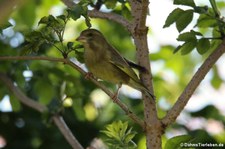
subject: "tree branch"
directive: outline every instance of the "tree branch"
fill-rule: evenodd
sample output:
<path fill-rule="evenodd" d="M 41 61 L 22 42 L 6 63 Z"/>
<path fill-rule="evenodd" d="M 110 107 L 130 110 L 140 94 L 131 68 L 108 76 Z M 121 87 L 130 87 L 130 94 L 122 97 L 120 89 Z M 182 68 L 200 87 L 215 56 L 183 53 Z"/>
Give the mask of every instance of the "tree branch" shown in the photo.
<path fill-rule="evenodd" d="M 92 17 L 93 18 L 97 18 L 106 19 L 112 21 L 113 21 L 120 24 L 121 25 L 129 31 L 131 32 L 132 31 L 132 27 L 130 22 L 122 16 L 114 13 L 108 13 L 99 11 L 99 10 L 94 9 L 92 10 L 88 10 L 88 16 Z M 71 8 L 75 6 L 76 5 L 73 1 L 69 0 L 61 0 L 67 7 Z"/>
<path fill-rule="evenodd" d="M 40 104 L 33 99 L 32 99 L 28 97 L 15 85 L 13 81 L 4 74 L 2 73 L 0 73 L 0 79 L 7 87 L 18 99 L 19 101 L 25 105 L 34 109 L 42 113 L 48 110 L 46 106 Z M 65 123 L 62 117 L 60 116 L 56 116 L 56 115 L 52 117 L 52 118 L 55 124 L 59 129 L 65 138 L 71 146 L 75 149 L 83 149 L 83 148 L 79 143 L 75 137 L 73 135 L 70 130 Z"/>
<path fill-rule="evenodd" d="M 0 79 L 13 94 L 18 98 L 20 102 L 27 106 L 32 108 L 42 113 L 42 112 L 47 111 L 47 107 L 44 106 L 40 104 L 34 100 L 28 97 L 16 86 L 15 85 L 13 81 L 12 83 L 12 80 L 8 78 L 5 74 L 1 73 L 0 74 Z"/>
<path fill-rule="evenodd" d="M 67 126 L 63 118 L 63 117 L 56 115 L 52 117 L 53 120 L 56 125 L 59 129 L 62 134 L 63 134 L 66 139 L 70 144 L 73 148 L 74 149 L 83 149 L 83 148 L 78 141 L 73 135 L 71 131 Z"/>
<path fill-rule="evenodd" d="M 223 41 L 217 49 L 212 52 L 200 67 L 193 77 L 192 78 L 182 93 L 173 107 L 169 110 L 167 114 L 162 120 L 163 125 L 167 126 L 174 122 L 186 105 L 189 100 L 191 96 L 204 78 L 209 71 L 220 57 L 225 51 L 225 39 L 224 37 Z"/>
<path fill-rule="evenodd" d="M 37 56 L 2 56 L 0 57 L 0 61 L 3 60 L 43 60 L 55 62 L 61 62 L 65 64 L 67 64 L 73 68 L 79 71 L 82 75 L 86 75 L 86 72 L 78 66 L 68 59 L 58 58 L 49 57 Z M 125 104 L 121 102 L 119 98 L 113 100 L 113 98 L 115 98 L 113 93 L 109 91 L 106 87 L 95 79 L 96 78 L 90 77 L 90 80 L 105 92 L 117 105 L 121 107 L 121 108 L 134 122 L 138 124 L 144 129 L 145 129 L 145 125 L 143 121 L 143 120 L 140 119 L 131 111 L 130 110 Z"/>
<path fill-rule="evenodd" d="M 133 17 L 132 24 L 133 32 L 130 33 L 132 34 L 137 50 L 137 59 L 139 64 L 147 69 L 149 73 L 140 73 L 140 77 L 143 83 L 149 88 L 152 93 L 154 93 L 152 80 L 151 65 L 149 59 L 149 51 L 148 47 L 147 38 L 148 29 L 146 26 L 146 20 L 148 12 L 148 7 L 149 1 L 147 0 L 140 0 L 142 1 L 134 0 L 129 0 L 129 2 L 131 6 L 131 12 Z M 143 101 L 144 111 L 145 121 L 148 129 L 146 131 L 146 144 L 147 148 L 161 148 L 161 142 L 162 128 L 159 118 L 158 120 L 156 104 L 154 100 L 155 99 L 149 99 L 149 97 L 145 96 L 143 96 Z"/>
<path fill-rule="evenodd" d="M 88 13 L 89 16 L 93 18 L 97 18 L 106 19 L 112 21 L 113 21 L 120 24 L 121 25 L 130 32 L 132 32 L 133 29 L 130 22 L 122 16 L 114 13 L 107 13 L 96 10 L 89 10 Z"/>

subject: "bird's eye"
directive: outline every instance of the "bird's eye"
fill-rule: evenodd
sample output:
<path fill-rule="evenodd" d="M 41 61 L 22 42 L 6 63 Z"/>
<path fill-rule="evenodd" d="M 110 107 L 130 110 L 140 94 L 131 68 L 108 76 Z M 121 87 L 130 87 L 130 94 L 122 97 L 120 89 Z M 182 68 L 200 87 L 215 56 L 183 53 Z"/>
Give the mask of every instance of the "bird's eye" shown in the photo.
<path fill-rule="evenodd" d="M 93 33 L 88 33 L 87 35 L 91 37 L 92 35 L 93 37 Z"/>

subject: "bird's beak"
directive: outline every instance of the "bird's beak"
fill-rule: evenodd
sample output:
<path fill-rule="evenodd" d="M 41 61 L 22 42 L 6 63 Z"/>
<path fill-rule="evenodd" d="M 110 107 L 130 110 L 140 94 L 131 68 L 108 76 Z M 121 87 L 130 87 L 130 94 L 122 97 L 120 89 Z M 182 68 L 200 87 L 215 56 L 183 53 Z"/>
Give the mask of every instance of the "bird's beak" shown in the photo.
<path fill-rule="evenodd" d="M 81 35 L 75 40 L 81 42 L 86 42 L 86 38 L 84 36 Z"/>

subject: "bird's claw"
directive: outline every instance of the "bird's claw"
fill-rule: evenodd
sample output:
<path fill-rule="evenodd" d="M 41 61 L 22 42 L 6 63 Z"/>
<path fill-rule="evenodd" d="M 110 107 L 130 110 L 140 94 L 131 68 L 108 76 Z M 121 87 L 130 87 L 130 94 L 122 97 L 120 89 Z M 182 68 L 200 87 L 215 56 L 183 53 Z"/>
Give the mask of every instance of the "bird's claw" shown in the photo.
<path fill-rule="evenodd" d="M 113 102 L 116 103 L 118 102 L 118 92 L 116 92 L 112 97 Z"/>
<path fill-rule="evenodd" d="M 93 78 L 94 75 L 92 74 L 94 73 L 88 72 L 85 74 L 85 79 L 87 79 L 87 80 L 91 78 Z"/>

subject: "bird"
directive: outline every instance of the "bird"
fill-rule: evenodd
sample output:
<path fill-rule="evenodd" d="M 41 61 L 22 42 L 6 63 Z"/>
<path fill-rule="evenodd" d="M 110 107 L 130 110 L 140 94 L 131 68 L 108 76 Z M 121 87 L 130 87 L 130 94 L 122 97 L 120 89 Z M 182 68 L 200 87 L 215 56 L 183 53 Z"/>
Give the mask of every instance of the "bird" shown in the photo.
<path fill-rule="evenodd" d="M 123 83 L 131 87 L 140 91 L 144 91 L 147 95 L 154 99 L 155 99 L 155 97 L 147 88 L 141 81 L 137 75 L 132 68 L 139 69 L 137 70 L 143 71 L 147 71 L 144 67 L 140 66 L 125 58 L 111 45 L 109 43 L 101 32 L 95 29 L 87 29 L 83 31 L 82 31 L 79 36 L 76 40 L 77 41 L 83 44 L 84 48 L 84 62 L 87 67 L 88 71 L 96 77 L 104 81 L 110 82 L 116 84 L 119 86 L 115 96 L 117 96 L 119 90 Z"/>

